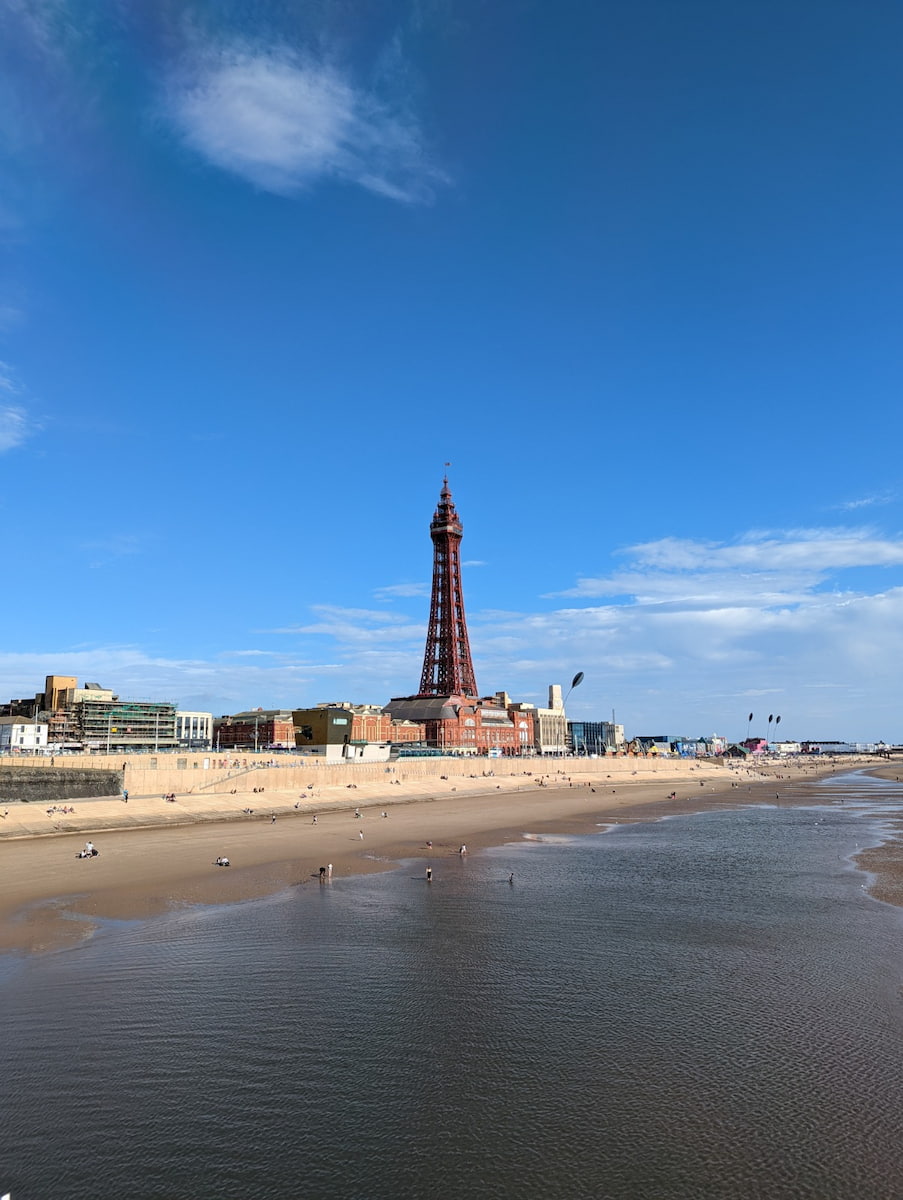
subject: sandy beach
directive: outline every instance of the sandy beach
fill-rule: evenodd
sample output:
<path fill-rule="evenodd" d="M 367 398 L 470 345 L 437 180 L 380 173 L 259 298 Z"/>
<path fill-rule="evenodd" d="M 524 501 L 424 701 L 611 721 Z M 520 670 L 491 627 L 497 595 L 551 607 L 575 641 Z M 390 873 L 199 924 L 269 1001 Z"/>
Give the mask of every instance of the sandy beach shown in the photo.
<path fill-rule="evenodd" d="M 269 894 L 290 886 L 319 887 L 320 868 L 331 864 L 333 879 L 393 868 L 403 860 L 420 859 L 440 878 L 443 860 L 458 854 L 463 843 L 470 854 L 532 835 L 602 831 L 613 824 L 750 803 L 805 803 L 810 782 L 825 775 L 880 765 L 859 759 L 724 767 L 717 764 L 619 759 L 549 765 L 538 761 L 514 774 L 444 776 L 408 783 L 324 788 L 312 794 L 284 791 L 246 792 L 171 803 L 158 796 L 80 800 L 36 813 L 34 805 L 7 803 L 0 827 L 0 949 L 34 952 L 75 943 L 92 934 L 97 918 L 141 919 L 180 905 L 229 903 Z M 99 856 L 82 860 L 75 855 L 89 837 L 97 845 Z M 868 870 L 880 870 L 880 851 L 872 851 Z M 221 854 L 231 859 L 228 869 L 213 865 Z M 895 888 L 886 886 L 881 898 L 892 899 Z"/>

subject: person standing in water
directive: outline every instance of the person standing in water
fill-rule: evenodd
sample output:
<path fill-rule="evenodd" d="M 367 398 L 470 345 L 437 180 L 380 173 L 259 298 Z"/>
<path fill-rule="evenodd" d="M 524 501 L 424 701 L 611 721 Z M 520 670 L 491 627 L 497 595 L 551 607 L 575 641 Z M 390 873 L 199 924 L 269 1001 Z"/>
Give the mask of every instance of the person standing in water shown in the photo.
<path fill-rule="evenodd" d="M 429 865 L 426 870 L 426 878 L 427 882 L 432 882 L 432 869 Z"/>

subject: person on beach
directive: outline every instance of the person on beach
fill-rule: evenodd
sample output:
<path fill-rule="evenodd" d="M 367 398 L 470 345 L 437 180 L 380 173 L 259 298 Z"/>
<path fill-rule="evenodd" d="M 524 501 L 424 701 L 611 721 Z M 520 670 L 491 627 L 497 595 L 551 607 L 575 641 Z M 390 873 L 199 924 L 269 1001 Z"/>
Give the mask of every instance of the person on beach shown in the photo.
<path fill-rule="evenodd" d="M 318 823 L 318 819 L 317 815 L 314 815 L 312 819 L 312 824 L 315 825 Z"/>
<path fill-rule="evenodd" d="M 426 878 L 427 882 L 432 882 L 432 868 L 428 866 L 426 869 Z"/>
<path fill-rule="evenodd" d="M 328 878 L 331 878 L 333 873 L 333 864 L 329 863 L 327 867 L 327 874 Z"/>
<path fill-rule="evenodd" d="M 364 836 L 363 831 L 361 830 L 359 830 L 359 836 L 360 840 L 363 840 Z"/>
<path fill-rule="evenodd" d="M 466 855 L 467 851 L 466 845 L 462 844 L 459 850 L 459 854 L 462 856 Z"/>

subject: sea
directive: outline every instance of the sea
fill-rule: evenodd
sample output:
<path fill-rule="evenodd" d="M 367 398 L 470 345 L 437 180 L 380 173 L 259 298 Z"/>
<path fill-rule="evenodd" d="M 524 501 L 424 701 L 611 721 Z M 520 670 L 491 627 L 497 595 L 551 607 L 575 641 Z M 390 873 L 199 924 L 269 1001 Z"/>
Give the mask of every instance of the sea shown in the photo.
<path fill-rule="evenodd" d="M 903 1185 L 903 911 L 873 899 L 852 856 L 879 841 L 903 807 L 903 784 L 852 774 L 819 784 L 804 807 L 776 804 L 604 827 L 586 836 L 533 836 L 478 854 L 436 856 L 430 884 L 421 859 L 382 874 L 302 884 L 260 901 L 176 910 L 149 921 L 103 923 L 90 940 L 58 952 L 0 958 L 0 1191 L 17 1200 L 232 1200 L 432 1198 L 739 1200 L 900 1200 Z"/>

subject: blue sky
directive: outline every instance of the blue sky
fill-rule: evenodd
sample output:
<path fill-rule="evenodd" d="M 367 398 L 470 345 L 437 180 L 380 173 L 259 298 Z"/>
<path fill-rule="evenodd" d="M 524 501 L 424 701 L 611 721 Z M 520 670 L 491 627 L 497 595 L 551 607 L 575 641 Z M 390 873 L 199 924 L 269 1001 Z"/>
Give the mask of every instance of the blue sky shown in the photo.
<path fill-rule="evenodd" d="M 902 740 L 899 675 L 903 646 L 900 426 L 903 167 L 899 5 L 775 0 L 562 0 L 357 0 L 281 3 L 0 0 L 0 487 L 7 577 L 0 697 L 32 694 L 51 670 L 101 682 L 127 697 L 164 699 L 217 712 L 340 699 L 380 703 L 418 687 L 432 563 L 428 527 L 446 463 L 464 528 L 465 590 L 478 687 L 543 702 L 548 684 L 586 672 L 568 707 L 573 718 L 618 719 L 630 733 L 744 734 L 778 713 L 788 737 Z"/>

